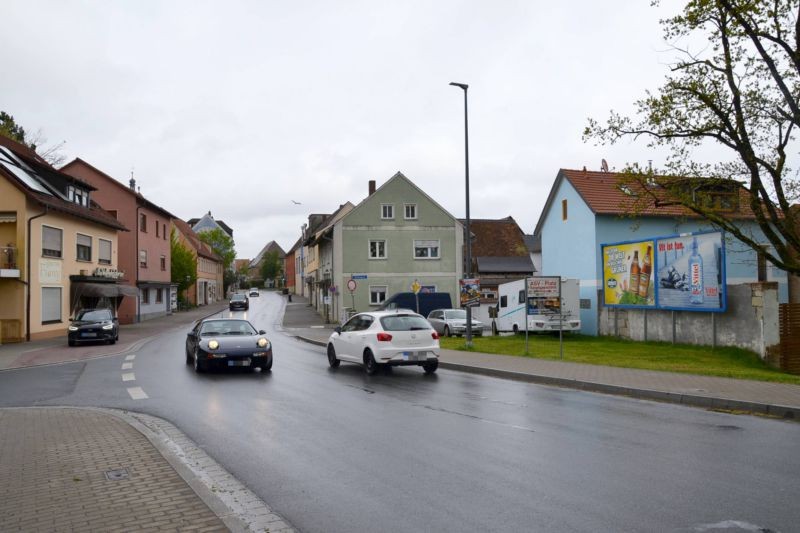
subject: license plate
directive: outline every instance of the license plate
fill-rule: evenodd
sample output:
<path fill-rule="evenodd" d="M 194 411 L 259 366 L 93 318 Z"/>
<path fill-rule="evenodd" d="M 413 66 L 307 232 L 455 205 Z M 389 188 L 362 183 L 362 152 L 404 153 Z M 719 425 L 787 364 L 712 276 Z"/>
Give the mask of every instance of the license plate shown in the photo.
<path fill-rule="evenodd" d="M 417 360 L 420 358 L 425 356 L 426 352 L 403 352 L 402 355 L 404 360 Z"/>
<path fill-rule="evenodd" d="M 228 362 L 228 366 L 250 366 L 251 362 L 248 358 L 243 360 L 229 360 Z"/>
<path fill-rule="evenodd" d="M 84 337 L 96 337 L 97 335 L 97 333 L 82 333 L 81 336 Z"/>

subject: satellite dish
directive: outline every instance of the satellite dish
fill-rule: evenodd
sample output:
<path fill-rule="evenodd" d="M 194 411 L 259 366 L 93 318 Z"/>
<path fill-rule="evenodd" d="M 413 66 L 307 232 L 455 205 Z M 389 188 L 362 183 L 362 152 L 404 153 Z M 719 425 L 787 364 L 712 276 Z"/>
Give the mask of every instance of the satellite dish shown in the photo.
<path fill-rule="evenodd" d="M 608 165 L 606 160 L 602 158 L 601 163 L 601 171 L 604 172 L 608 172 Z"/>

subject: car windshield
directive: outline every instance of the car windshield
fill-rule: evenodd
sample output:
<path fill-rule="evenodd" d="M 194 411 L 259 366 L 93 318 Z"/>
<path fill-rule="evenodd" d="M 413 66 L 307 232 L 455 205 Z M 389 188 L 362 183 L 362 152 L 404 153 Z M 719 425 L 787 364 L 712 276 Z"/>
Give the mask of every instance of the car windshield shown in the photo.
<path fill-rule="evenodd" d="M 243 301 L 245 300 L 245 296 L 246 295 L 237 293 L 232 296 L 231 301 Z"/>
<path fill-rule="evenodd" d="M 454 310 L 446 311 L 445 316 L 449 319 L 459 319 L 466 320 L 466 311 L 464 310 L 458 309 L 460 310 Z"/>
<path fill-rule="evenodd" d="M 77 316 L 76 320 L 90 321 L 111 320 L 112 316 L 110 310 L 105 309 L 93 310 L 88 310 L 80 311 Z"/>
<path fill-rule="evenodd" d="M 418 315 L 397 315 L 393 316 L 387 316 L 380 319 L 380 323 L 385 331 L 400 331 L 423 330 L 427 330 L 431 329 L 430 324 L 422 317 Z"/>
<path fill-rule="evenodd" d="M 201 336 L 221 336 L 254 335 L 258 333 L 249 322 L 240 320 L 217 320 L 206 322 L 201 326 L 200 333 Z"/>

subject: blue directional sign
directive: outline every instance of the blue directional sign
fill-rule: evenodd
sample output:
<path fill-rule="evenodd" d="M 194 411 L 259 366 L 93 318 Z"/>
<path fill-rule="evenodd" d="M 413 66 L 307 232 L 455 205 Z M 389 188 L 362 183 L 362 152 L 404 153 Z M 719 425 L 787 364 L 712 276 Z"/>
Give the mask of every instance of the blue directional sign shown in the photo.
<path fill-rule="evenodd" d="M 351 279 L 359 280 L 364 279 L 368 279 L 368 278 L 367 274 L 353 274 L 352 276 L 351 274 Z"/>

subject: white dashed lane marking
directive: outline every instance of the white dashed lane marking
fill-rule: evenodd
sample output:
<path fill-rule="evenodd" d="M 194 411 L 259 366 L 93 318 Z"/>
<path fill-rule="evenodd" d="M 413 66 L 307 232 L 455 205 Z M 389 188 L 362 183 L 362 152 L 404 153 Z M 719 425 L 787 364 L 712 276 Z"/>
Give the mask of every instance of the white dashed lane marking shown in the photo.
<path fill-rule="evenodd" d="M 125 358 L 126 361 L 132 361 L 135 359 L 136 355 L 137 354 L 129 354 L 131 355 L 127 355 Z"/>
<path fill-rule="evenodd" d="M 129 363 L 123 363 L 121 369 L 124 370 L 129 370 L 133 368 L 133 363 L 127 362 Z"/>
<path fill-rule="evenodd" d="M 132 388 L 127 388 L 127 390 L 132 399 L 136 400 L 143 399 L 147 399 L 148 395 L 145 393 L 141 387 L 130 387 Z"/>
<path fill-rule="evenodd" d="M 135 381 L 135 374 L 133 373 L 123 373 L 122 376 L 122 380 L 125 381 Z"/>

